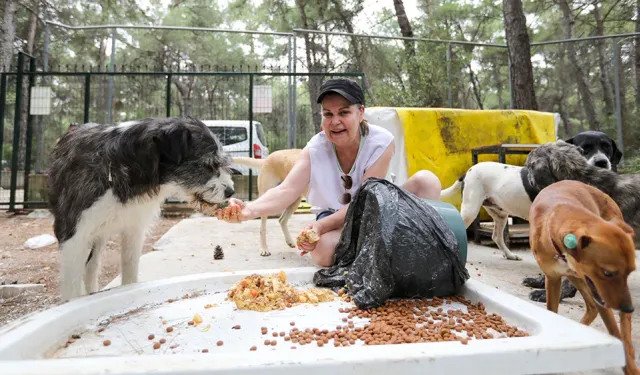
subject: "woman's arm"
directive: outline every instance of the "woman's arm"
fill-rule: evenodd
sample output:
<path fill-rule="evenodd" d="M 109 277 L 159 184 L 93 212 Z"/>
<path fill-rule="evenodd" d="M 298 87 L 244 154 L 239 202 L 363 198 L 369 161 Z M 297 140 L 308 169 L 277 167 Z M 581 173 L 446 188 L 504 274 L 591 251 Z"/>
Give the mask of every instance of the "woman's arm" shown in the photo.
<path fill-rule="evenodd" d="M 278 214 L 282 212 L 300 196 L 308 185 L 310 180 L 310 157 L 307 148 L 303 149 L 291 170 L 281 184 L 269 190 L 257 199 L 246 204 L 241 213 L 243 220 L 247 220 L 262 216 Z"/>
<path fill-rule="evenodd" d="M 364 174 L 362 179 L 363 183 L 367 178 L 373 177 L 380 178 L 384 178 L 388 171 L 391 159 L 394 153 L 395 147 L 395 143 L 393 140 L 391 143 L 382 155 L 378 159 Z M 349 205 L 349 203 L 333 214 L 322 219 L 317 222 L 317 227 L 319 231 L 319 235 L 341 228 L 344 224 L 344 222 Z"/>

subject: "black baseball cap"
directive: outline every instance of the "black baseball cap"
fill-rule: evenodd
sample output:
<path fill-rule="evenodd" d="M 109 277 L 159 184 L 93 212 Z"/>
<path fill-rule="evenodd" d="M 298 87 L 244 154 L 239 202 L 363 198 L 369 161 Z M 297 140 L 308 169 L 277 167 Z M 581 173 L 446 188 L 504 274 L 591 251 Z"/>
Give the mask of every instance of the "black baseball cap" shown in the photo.
<path fill-rule="evenodd" d="M 323 97 L 330 93 L 336 93 L 342 96 L 353 104 L 364 104 L 364 94 L 361 87 L 354 81 L 342 78 L 338 78 L 336 79 L 330 79 L 324 82 L 320 88 L 320 92 L 317 99 L 317 103 L 321 103 Z"/>

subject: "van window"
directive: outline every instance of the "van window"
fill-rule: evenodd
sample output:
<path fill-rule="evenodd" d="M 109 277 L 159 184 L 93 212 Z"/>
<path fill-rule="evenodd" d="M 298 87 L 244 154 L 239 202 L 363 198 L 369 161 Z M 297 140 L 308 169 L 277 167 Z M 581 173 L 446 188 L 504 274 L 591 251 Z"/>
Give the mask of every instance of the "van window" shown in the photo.
<path fill-rule="evenodd" d="M 247 130 L 242 127 L 230 127 L 216 126 L 208 127 L 220 140 L 223 146 L 239 143 L 244 141 L 248 139 Z"/>
<path fill-rule="evenodd" d="M 259 138 L 260 143 L 266 147 L 268 147 L 262 125 L 260 124 L 255 124 L 255 126 L 258 138 Z"/>

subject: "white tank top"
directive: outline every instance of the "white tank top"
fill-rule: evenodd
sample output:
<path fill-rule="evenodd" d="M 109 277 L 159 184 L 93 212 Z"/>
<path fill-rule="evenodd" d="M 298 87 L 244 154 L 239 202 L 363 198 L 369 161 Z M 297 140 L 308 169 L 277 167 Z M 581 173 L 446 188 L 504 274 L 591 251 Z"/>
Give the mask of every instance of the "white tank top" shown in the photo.
<path fill-rule="evenodd" d="M 306 199 L 312 207 L 311 212 L 316 214 L 329 209 L 338 210 L 344 206 L 338 200 L 345 192 L 341 179 L 342 175 L 333 145 L 327 138 L 323 131 L 313 136 L 306 146 L 310 156 L 310 179 L 309 188 Z M 353 184 L 349 192 L 354 196 L 361 184 L 364 173 L 378 160 L 394 139 L 393 134 L 382 127 L 369 123 L 369 134 L 362 139 L 359 152 L 354 165 L 350 174 Z"/>

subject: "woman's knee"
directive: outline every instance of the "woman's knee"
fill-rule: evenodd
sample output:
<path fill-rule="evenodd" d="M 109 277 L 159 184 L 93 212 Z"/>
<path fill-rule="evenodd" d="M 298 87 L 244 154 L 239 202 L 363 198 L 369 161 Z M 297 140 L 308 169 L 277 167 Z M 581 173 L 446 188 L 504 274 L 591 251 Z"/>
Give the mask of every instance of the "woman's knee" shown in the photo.
<path fill-rule="evenodd" d="M 433 172 L 426 170 L 420 170 L 413 175 L 407 182 L 407 189 L 422 198 L 433 200 L 439 200 L 440 194 L 442 187 L 440 180 Z"/>
<path fill-rule="evenodd" d="M 320 267 L 329 267 L 333 266 L 334 262 L 334 252 L 326 251 L 317 251 L 317 249 L 310 253 L 313 261 Z"/>

